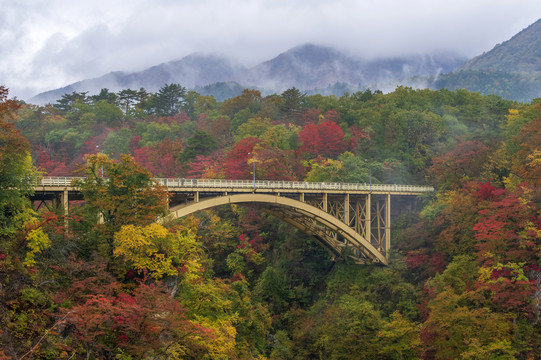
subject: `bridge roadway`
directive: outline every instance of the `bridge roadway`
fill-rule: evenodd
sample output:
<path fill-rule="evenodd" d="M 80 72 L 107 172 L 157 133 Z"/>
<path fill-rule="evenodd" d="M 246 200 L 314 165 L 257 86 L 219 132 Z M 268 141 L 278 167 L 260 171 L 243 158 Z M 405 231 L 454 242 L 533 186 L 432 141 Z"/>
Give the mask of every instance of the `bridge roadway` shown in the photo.
<path fill-rule="evenodd" d="M 170 214 L 166 220 L 173 220 L 195 212 L 226 204 L 239 204 L 252 207 L 282 219 L 302 231 L 312 236 L 336 258 L 350 257 L 360 263 L 375 262 L 387 265 L 389 261 L 389 252 L 391 248 L 391 213 L 396 215 L 413 209 L 417 196 L 435 190 L 427 186 L 342 183 L 251 180 L 177 179 L 164 179 L 156 178 L 156 182 L 166 187 L 170 195 L 169 200 Z M 35 188 L 34 200 L 41 204 L 53 201 L 62 206 L 67 215 L 70 200 L 84 200 L 79 190 L 72 185 L 73 180 L 82 178 L 66 177 L 45 177 Z"/>

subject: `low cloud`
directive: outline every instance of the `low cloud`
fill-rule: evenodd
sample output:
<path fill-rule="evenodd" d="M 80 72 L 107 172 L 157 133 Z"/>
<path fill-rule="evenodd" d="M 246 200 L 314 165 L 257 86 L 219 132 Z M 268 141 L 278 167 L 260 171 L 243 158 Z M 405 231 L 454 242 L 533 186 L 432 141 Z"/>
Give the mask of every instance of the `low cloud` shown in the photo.
<path fill-rule="evenodd" d="M 310 43 L 332 46 L 355 55 L 370 58 L 381 56 L 427 53 L 437 50 L 447 50 L 471 57 L 491 49 L 495 44 L 506 40 L 525 27 L 537 20 L 536 15 L 541 13 L 541 3 L 537 0 L 511 1 L 480 0 L 475 2 L 462 0 L 452 2 L 420 0 L 406 2 L 395 0 L 340 0 L 336 1 L 234 0 L 226 2 L 216 0 L 186 1 L 125 0 L 112 2 L 104 0 L 73 2 L 61 0 L 22 2 L 0 0 L 3 11 L 0 15 L 0 82 L 11 89 L 11 94 L 24 99 L 38 92 L 59 87 L 80 80 L 119 70 L 134 71 L 186 56 L 195 52 L 224 54 L 249 66 L 268 59 L 296 45 Z"/>

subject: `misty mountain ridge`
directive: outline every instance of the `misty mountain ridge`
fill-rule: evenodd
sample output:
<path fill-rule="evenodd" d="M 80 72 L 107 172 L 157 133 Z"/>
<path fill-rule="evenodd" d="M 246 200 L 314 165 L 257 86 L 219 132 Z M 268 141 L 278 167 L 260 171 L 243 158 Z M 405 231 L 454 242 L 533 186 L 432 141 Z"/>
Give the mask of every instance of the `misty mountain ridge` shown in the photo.
<path fill-rule="evenodd" d="M 541 19 L 540 19 L 501 44 L 497 44 L 492 50 L 475 57 L 453 72 L 432 79 L 428 82 L 429 87 L 437 89 L 444 88 L 451 90 L 466 89 L 472 92 L 478 92 L 484 95 L 494 94 L 504 98 L 524 102 L 531 102 L 534 98 L 541 98 Z"/>
<path fill-rule="evenodd" d="M 534 23 L 521 31 L 505 42 L 498 44 L 491 50 L 470 60 L 459 69 L 461 70 L 478 70 L 499 71 L 509 73 L 527 73 L 529 74 L 541 72 L 541 18 Z"/>
<path fill-rule="evenodd" d="M 156 92 L 166 84 L 177 83 L 190 89 L 203 90 L 202 94 L 213 95 L 220 101 L 238 94 L 238 89 L 257 88 L 265 94 L 279 93 L 289 88 L 294 87 L 311 93 L 316 89 L 327 89 L 327 93 L 341 96 L 343 93 L 334 93 L 333 89 L 355 91 L 368 88 L 393 90 L 397 85 L 412 77 L 422 77 L 450 72 L 465 63 L 467 59 L 456 54 L 442 53 L 383 58 L 368 60 L 351 56 L 332 48 L 310 44 L 306 44 L 288 50 L 272 59 L 250 67 L 237 64 L 225 57 L 216 55 L 192 54 L 179 60 L 163 63 L 138 72 L 112 72 L 98 78 L 83 80 L 59 89 L 51 90 L 35 96 L 28 101 L 37 104 L 53 103 L 67 93 L 87 91 L 91 94 L 96 94 L 103 88 L 115 91 L 144 88 L 148 91 Z M 219 89 L 219 93 L 214 93 L 212 89 Z"/>
<path fill-rule="evenodd" d="M 295 87 L 309 94 L 335 95 L 340 96 L 346 91 L 352 92 L 369 88 L 386 92 L 393 91 L 399 84 L 416 88 L 447 89 L 451 90 L 464 89 L 485 95 L 494 94 L 510 100 L 528 102 L 541 96 L 541 18 L 503 43 L 497 45 L 491 50 L 469 60 L 454 53 L 439 53 L 366 59 L 349 55 L 329 47 L 307 44 L 290 49 L 269 60 L 251 67 L 239 65 L 223 56 L 198 54 L 193 54 L 178 60 L 160 64 L 139 72 L 113 72 L 98 78 L 81 81 L 62 88 L 42 93 L 30 99 L 32 103 L 43 104 L 57 101 L 65 93 L 88 91 L 91 95 L 105 88 L 115 91 L 144 88 L 154 93 L 167 83 L 177 83 L 206 95 L 213 95 L 219 101 L 238 95 L 243 88 L 257 88 L 264 94 L 280 93 L 288 88 Z"/>

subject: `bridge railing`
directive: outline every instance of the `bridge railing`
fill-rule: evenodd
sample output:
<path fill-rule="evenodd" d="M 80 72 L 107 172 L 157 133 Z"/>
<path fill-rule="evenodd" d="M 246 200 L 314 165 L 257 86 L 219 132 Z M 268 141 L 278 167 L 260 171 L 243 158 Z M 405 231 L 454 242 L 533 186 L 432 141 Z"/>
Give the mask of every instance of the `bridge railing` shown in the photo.
<path fill-rule="evenodd" d="M 387 184 L 346 183 L 320 182 L 281 181 L 263 180 L 245 180 L 194 179 L 170 178 L 156 178 L 155 180 L 160 184 L 170 188 L 217 188 L 248 189 L 252 188 L 261 189 L 284 190 L 291 189 L 300 190 L 304 189 L 309 190 L 330 190 L 359 191 L 382 191 L 405 192 L 431 192 L 435 189 L 430 186 Z M 85 179 L 81 177 L 44 177 L 41 181 L 41 185 L 46 186 L 70 186 L 75 179 Z"/>
<path fill-rule="evenodd" d="M 69 186 L 71 185 L 73 180 L 82 180 L 85 178 L 81 177 L 43 177 L 41 180 L 41 185 L 46 186 Z"/>
<path fill-rule="evenodd" d="M 204 179 L 178 179 L 162 178 L 156 180 L 161 184 L 168 187 L 222 188 L 235 188 L 278 189 L 296 189 L 319 190 L 335 190 L 386 191 L 421 192 L 429 192 L 434 191 L 434 188 L 429 186 L 386 184 L 346 183 L 312 182 L 256 180 L 254 184 L 254 180 L 226 180 Z"/>

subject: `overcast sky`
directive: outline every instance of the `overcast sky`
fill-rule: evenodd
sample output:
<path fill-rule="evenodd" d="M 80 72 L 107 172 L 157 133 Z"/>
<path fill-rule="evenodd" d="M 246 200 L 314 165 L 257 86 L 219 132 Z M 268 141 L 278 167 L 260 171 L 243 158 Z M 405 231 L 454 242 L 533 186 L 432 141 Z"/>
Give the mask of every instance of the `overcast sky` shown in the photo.
<path fill-rule="evenodd" d="M 506 40 L 541 17 L 541 0 L 300 0 L 296 1 L 270 0 L 0 0 L 0 83 L 10 88 L 10 96 L 26 99 L 40 92 L 60 87 L 86 78 L 97 77 L 112 71 L 135 71 L 164 62 L 179 59 L 194 52 L 223 54 L 248 65 L 267 60 L 292 47 L 306 43 L 333 46 L 357 55 L 368 57 L 433 52 L 439 50 L 452 51 L 470 57 L 489 51 L 497 44 Z"/>

